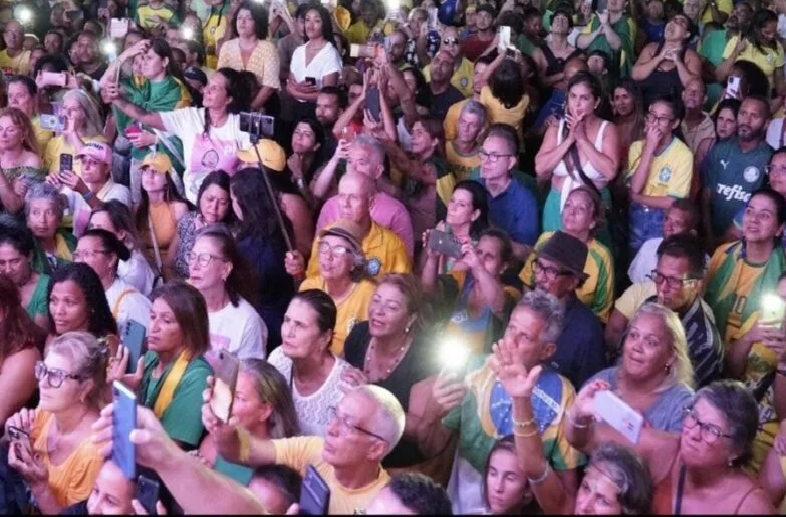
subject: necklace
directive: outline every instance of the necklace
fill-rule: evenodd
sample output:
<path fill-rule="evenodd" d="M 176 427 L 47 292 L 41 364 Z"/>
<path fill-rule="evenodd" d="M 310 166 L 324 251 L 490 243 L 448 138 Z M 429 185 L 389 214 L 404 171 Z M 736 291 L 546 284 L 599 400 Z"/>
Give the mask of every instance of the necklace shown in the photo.
<path fill-rule="evenodd" d="M 372 357 L 376 361 L 379 368 L 384 374 L 384 378 L 387 378 L 400 363 L 409 347 L 412 339 L 407 338 L 404 344 L 399 349 L 398 355 L 390 364 L 388 368 L 385 368 L 376 358 L 376 348 L 375 339 L 371 340 L 365 359 L 364 368 L 364 372 L 367 376 L 372 377 L 371 375 Z"/>

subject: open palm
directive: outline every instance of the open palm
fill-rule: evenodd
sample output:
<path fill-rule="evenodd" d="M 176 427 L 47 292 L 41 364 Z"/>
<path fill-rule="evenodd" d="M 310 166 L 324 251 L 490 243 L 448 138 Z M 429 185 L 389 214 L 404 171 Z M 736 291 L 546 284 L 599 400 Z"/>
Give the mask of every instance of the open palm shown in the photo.
<path fill-rule="evenodd" d="M 503 337 L 493 346 L 493 355 L 490 361 L 490 365 L 508 394 L 514 398 L 523 398 L 530 397 L 533 391 L 543 366 L 537 365 L 529 369 L 524 365 L 523 359 L 516 351 L 515 346 Z"/>

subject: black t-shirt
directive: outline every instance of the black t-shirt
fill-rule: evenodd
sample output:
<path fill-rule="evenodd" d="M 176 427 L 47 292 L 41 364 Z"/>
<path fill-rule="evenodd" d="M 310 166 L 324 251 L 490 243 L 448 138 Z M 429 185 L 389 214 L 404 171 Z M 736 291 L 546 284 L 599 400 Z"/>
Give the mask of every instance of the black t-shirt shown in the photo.
<path fill-rule="evenodd" d="M 386 389 L 395 395 L 406 411 L 409 405 L 409 399 L 412 386 L 432 375 L 438 373 L 438 367 L 426 341 L 423 336 L 416 336 L 406 354 L 394 371 L 385 379 L 379 381 L 373 384 Z M 363 370 L 367 348 L 371 339 L 368 322 L 363 322 L 355 325 L 345 341 L 344 350 L 345 360 L 354 367 Z M 419 464 L 427 459 L 420 451 L 419 447 L 415 441 L 402 437 L 398 445 L 383 459 L 382 466 L 386 468 L 394 468 L 405 467 Z"/>
<path fill-rule="evenodd" d="M 454 86 L 450 85 L 447 90 L 442 93 L 436 95 L 431 92 L 431 113 L 434 118 L 443 119 L 445 118 L 450 107 L 455 104 L 465 99 L 461 92 L 456 88 Z"/>

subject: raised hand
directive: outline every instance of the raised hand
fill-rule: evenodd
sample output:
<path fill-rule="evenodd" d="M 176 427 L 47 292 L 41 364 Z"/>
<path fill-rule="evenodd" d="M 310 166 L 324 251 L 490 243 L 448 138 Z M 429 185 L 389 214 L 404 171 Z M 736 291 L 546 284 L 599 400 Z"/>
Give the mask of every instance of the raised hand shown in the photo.
<path fill-rule="evenodd" d="M 542 366 L 537 365 L 529 369 L 525 366 L 523 357 L 519 350 L 510 340 L 503 337 L 493 345 L 493 354 L 489 361 L 489 365 L 509 395 L 513 398 L 529 398 L 532 394 L 538 378 L 542 370 Z"/>

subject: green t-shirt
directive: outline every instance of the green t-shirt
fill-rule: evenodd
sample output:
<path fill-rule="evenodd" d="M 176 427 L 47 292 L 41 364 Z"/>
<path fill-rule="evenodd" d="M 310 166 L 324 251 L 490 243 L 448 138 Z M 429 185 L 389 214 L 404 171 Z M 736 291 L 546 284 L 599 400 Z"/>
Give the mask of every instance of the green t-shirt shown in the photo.
<path fill-rule="evenodd" d="M 42 274 L 41 273 L 30 300 L 25 309 L 29 316 L 34 319 L 38 314 L 48 314 L 48 307 L 47 292 L 51 277 L 46 274 Z"/>
<path fill-rule="evenodd" d="M 195 447 L 199 446 L 204 430 L 201 415 L 201 410 L 203 402 L 202 393 L 207 387 L 207 376 L 212 375 L 212 368 L 203 358 L 199 357 L 190 361 L 179 383 L 175 389 L 172 401 L 160 419 L 163 426 L 170 438 Z M 139 395 L 144 406 L 153 409 L 165 378 L 169 374 L 174 362 L 169 366 L 159 378 L 153 378 L 152 374 L 159 361 L 156 352 L 148 351 L 145 355 L 145 368 Z"/>
<path fill-rule="evenodd" d="M 537 47 L 523 34 L 518 37 L 517 48 L 521 53 L 526 55 L 531 56 Z"/>

